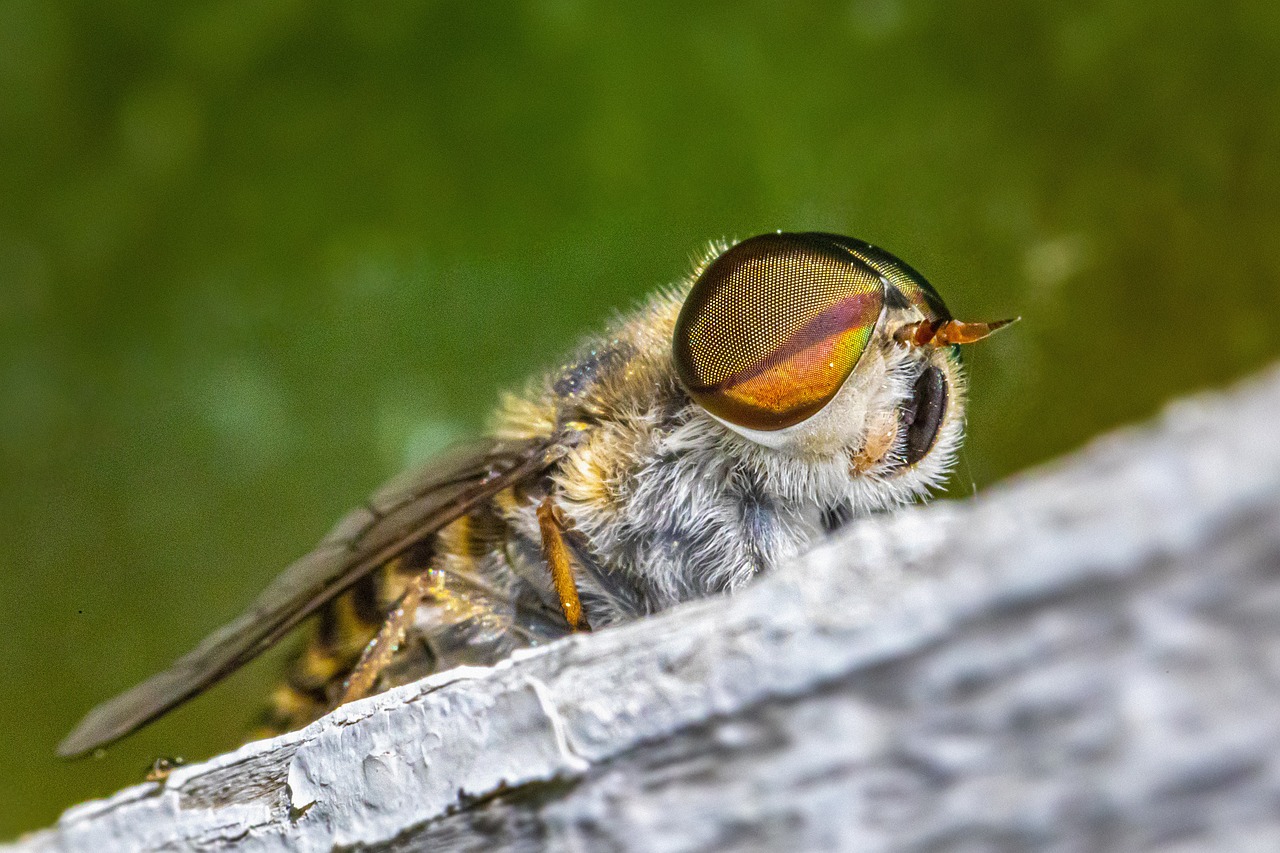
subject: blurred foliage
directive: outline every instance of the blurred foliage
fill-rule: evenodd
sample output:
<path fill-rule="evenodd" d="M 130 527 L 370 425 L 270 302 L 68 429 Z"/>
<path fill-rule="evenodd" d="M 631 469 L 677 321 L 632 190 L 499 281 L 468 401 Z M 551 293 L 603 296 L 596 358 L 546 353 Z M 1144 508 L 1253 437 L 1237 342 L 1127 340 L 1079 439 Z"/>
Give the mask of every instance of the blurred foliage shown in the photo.
<path fill-rule="evenodd" d="M 198 4 L 0 0 L 0 501 L 10 524 L 0 542 L 0 730 L 0 838 L 51 821 L 65 805 L 138 780 L 153 756 L 178 753 L 194 758 L 233 746 L 268 686 L 275 662 L 263 662 L 100 759 L 65 766 L 52 758 L 54 744 L 88 707 L 163 666 L 228 617 L 386 475 L 478 425 L 497 390 L 554 359 L 583 330 L 683 272 L 707 239 L 778 229 L 822 229 L 852 234 L 890 248 L 929 276 L 962 318 L 1023 314 L 1023 324 L 972 350 L 973 405 L 964 489 L 1068 450 L 1102 429 L 1151 414 L 1169 396 L 1237 377 L 1280 354 L 1280 5 L 1177 0 L 1162 4 L 1029 2 L 663 3 L 624 8 L 562 0 L 517 4 L 223 0 Z"/>

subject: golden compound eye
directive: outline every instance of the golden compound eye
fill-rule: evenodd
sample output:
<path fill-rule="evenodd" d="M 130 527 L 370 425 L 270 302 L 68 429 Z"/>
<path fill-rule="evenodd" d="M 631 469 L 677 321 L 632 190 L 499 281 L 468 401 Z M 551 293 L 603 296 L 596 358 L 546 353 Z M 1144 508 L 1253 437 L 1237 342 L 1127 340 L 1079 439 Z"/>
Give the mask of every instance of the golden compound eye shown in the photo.
<path fill-rule="evenodd" d="M 730 424 L 752 430 L 775 431 L 802 422 L 823 408 L 836 394 L 864 352 L 885 303 L 885 279 L 878 268 L 854 250 L 867 244 L 827 234 L 767 234 L 743 241 L 719 256 L 695 282 L 677 320 L 672 346 L 677 374 L 692 398 L 713 415 Z"/>

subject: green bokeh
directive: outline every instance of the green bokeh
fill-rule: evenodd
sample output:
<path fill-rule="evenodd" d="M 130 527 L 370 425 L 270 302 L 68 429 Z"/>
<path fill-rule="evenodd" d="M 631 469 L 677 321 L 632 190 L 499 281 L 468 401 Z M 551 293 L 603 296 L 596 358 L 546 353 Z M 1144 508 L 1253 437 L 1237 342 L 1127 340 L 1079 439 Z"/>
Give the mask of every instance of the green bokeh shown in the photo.
<path fill-rule="evenodd" d="M 497 391 L 551 360 L 582 331 L 681 273 L 707 239 L 778 229 L 820 229 L 852 234 L 887 247 L 928 275 L 961 317 L 980 319 L 1022 313 L 1023 324 L 970 351 L 974 402 L 963 482 L 981 484 L 1074 447 L 1104 428 L 1152 414 L 1168 397 L 1241 376 L 1280 352 L 1280 4 L 925 2 L 591 4 L 319 3 L 236 0 L 198 4 L 0 0 L 0 506 L 9 522 L 0 541 L 0 732 L 0 838 L 52 821 L 64 806 L 135 781 L 154 755 L 204 756 L 235 744 L 279 662 L 263 661 L 100 759 L 67 765 L 52 758 L 53 746 L 88 707 L 163 666 L 234 612 L 385 476 L 478 424 Z"/>

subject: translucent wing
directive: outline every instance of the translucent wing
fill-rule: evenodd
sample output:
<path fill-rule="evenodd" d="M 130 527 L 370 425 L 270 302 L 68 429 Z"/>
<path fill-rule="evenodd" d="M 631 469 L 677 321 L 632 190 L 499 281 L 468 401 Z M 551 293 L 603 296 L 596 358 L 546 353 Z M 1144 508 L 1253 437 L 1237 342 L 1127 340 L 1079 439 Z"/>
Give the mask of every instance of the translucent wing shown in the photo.
<path fill-rule="evenodd" d="M 484 441 L 462 446 L 392 480 L 370 498 L 366 505 L 346 515 L 313 551 L 292 564 L 238 618 L 212 633 L 169 668 L 89 712 L 57 748 L 61 757 L 78 757 L 121 738 L 212 685 L 272 646 L 299 622 L 367 574 L 438 530 L 506 487 L 534 476 L 553 461 L 550 441 L 538 440 L 521 443 Z"/>

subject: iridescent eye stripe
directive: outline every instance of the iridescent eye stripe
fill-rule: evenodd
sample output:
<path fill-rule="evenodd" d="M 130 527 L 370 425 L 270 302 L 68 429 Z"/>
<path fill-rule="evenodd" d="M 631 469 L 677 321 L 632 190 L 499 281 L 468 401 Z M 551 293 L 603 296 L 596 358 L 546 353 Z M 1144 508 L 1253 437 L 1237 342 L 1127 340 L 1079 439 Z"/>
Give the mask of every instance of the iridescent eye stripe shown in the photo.
<path fill-rule="evenodd" d="M 720 382 L 697 390 L 728 390 L 761 376 L 806 351 L 830 341 L 834 356 L 828 368 L 847 373 L 865 348 L 884 303 L 879 292 L 866 292 L 841 299 L 817 314 L 793 333 L 784 345 L 758 362 L 741 369 Z"/>

